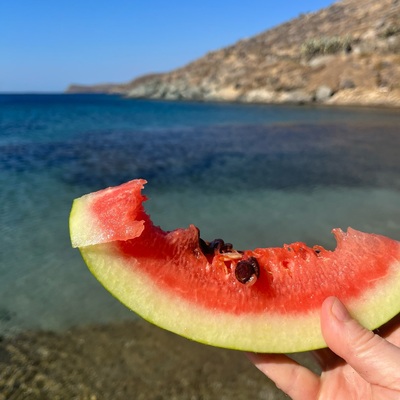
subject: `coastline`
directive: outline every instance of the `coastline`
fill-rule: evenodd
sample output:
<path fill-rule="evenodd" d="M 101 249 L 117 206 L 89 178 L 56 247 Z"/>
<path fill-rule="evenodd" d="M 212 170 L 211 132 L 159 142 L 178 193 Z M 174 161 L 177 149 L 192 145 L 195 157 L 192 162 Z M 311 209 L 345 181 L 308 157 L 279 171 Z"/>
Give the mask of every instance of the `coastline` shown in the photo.
<path fill-rule="evenodd" d="M 382 108 L 395 109 L 400 108 L 400 89 L 378 88 L 367 88 L 363 87 L 351 88 L 346 88 L 334 91 L 328 87 L 320 86 L 328 91 L 324 97 L 318 96 L 318 90 L 315 91 L 304 88 L 298 90 L 280 91 L 272 91 L 261 88 L 249 92 L 241 93 L 234 90 L 228 90 L 212 91 L 211 87 L 202 94 L 193 97 L 190 90 L 181 92 L 173 90 L 174 96 L 164 94 L 171 89 L 167 84 L 163 91 L 155 93 L 135 91 L 117 93 L 128 99 L 136 99 L 134 98 L 180 101 L 221 102 L 225 103 L 277 105 L 290 105 L 324 107 L 339 107 Z M 114 94 L 112 92 L 104 94 Z"/>
<path fill-rule="evenodd" d="M 129 398 L 142 399 L 259 399 L 279 400 L 287 397 L 249 362 L 243 353 L 236 351 L 216 348 L 196 343 L 158 328 L 142 320 L 74 328 L 62 333 L 39 331 L 28 331 L 13 337 L 0 337 L 0 399 L 24 398 L 27 396 L 31 399 L 111 399 L 116 400 Z"/>
<path fill-rule="evenodd" d="M 225 96 L 221 94 L 211 97 L 198 97 L 192 98 L 183 96 L 169 97 L 146 95 L 133 95 L 128 93 L 115 91 L 107 92 L 92 91 L 89 86 L 82 86 L 81 90 L 72 91 L 68 90 L 58 94 L 73 95 L 100 95 L 117 96 L 129 100 L 139 99 L 144 100 L 153 100 L 177 102 L 225 103 L 229 104 L 268 105 L 309 106 L 318 107 L 361 108 L 376 108 L 392 110 L 397 110 L 400 106 L 400 90 L 394 90 L 386 91 L 385 88 L 374 90 L 366 90 L 362 88 L 340 90 L 323 100 L 317 100 L 314 94 L 310 93 L 305 97 L 297 97 L 297 93 L 285 92 L 272 94 L 267 92 L 264 97 L 260 90 L 259 95 L 250 98 L 238 96 Z"/>

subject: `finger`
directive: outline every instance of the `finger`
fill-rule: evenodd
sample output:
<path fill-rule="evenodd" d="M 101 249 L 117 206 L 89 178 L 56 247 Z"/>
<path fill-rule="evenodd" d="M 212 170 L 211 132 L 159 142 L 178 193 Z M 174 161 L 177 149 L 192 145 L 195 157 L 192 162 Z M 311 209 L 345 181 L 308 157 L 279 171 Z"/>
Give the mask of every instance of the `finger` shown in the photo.
<path fill-rule="evenodd" d="M 331 297 L 324 301 L 321 312 L 321 327 L 325 340 L 328 345 L 334 352 L 345 360 L 359 375 L 369 383 L 398 390 L 400 390 L 400 349 L 379 336 L 361 326 L 358 322 L 353 319 L 340 301 L 337 298 Z"/>
<path fill-rule="evenodd" d="M 274 382 L 277 386 L 279 388 L 294 400 L 311 400 L 316 398 L 319 390 L 320 381 L 318 376 L 285 355 L 275 354 L 267 354 L 247 353 L 248 358 L 255 364 L 255 366 Z"/>

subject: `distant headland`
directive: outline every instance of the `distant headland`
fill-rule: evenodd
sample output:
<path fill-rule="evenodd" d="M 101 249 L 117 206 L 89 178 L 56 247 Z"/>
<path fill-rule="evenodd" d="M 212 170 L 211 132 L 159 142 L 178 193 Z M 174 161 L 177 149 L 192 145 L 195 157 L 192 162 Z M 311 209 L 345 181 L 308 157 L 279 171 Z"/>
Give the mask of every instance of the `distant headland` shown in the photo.
<path fill-rule="evenodd" d="M 120 94 L 127 97 L 177 100 L 228 101 L 251 103 L 351 105 L 400 107 L 400 0 L 342 0 L 329 7 L 313 13 L 305 14 L 253 37 L 241 40 L 234 45 L 211 52 L 181 68 L 165 73 L 144 75 L 127 83 L 94 85 L 90 86 L 73 84 L 66 89 L 67 93 L 97 93 Z"/>

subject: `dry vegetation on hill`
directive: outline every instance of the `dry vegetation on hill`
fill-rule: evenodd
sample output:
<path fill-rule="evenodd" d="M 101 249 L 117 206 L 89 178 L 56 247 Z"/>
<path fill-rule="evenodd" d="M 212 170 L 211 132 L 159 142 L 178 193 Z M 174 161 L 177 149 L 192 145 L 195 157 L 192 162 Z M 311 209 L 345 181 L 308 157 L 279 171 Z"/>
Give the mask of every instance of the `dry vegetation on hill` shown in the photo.
<path fill-rule="evenodd" d="M 297 18 L 248 39 L 242 40 L 231 46 L 211 52 L 181 68 L 167 73 L 143 76 L 123 85 L 108 85 L 105 92 L 122 94 L 132 97 L 175 99 L 283 103 L 302 103 L 317 102 L 327 104 L 348 104 L 400 106 L 400 0 L 342 0 L 321 11 L 301 15 Z M 101 87 L 91 87 L 71 86 L 68 91 L 100 91 Z"/>

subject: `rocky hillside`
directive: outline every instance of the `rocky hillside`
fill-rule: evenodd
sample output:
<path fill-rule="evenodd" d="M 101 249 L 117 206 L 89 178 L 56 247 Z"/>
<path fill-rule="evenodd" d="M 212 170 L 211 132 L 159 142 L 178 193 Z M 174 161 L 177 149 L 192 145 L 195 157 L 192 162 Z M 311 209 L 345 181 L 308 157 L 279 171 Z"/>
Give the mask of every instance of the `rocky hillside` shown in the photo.
<path fill-rule="evenodd" d="M 106 93 L 120 93 L 130 97 L 199 100 L 280 103 L 310 103 L 400 106 L 400 0 L 342 0 L 318 12 L 306 14 L 251 38 L 242 40 L 231 46 L 207 54 L 203 57 L 181 68 L 167 73 L 147 75 L 121 85 L 105 85 Z M 78 87 L 79 91 L 90 91 L 91 87 Z M 74 91 L 72 86 L 69 91 Z"/>

